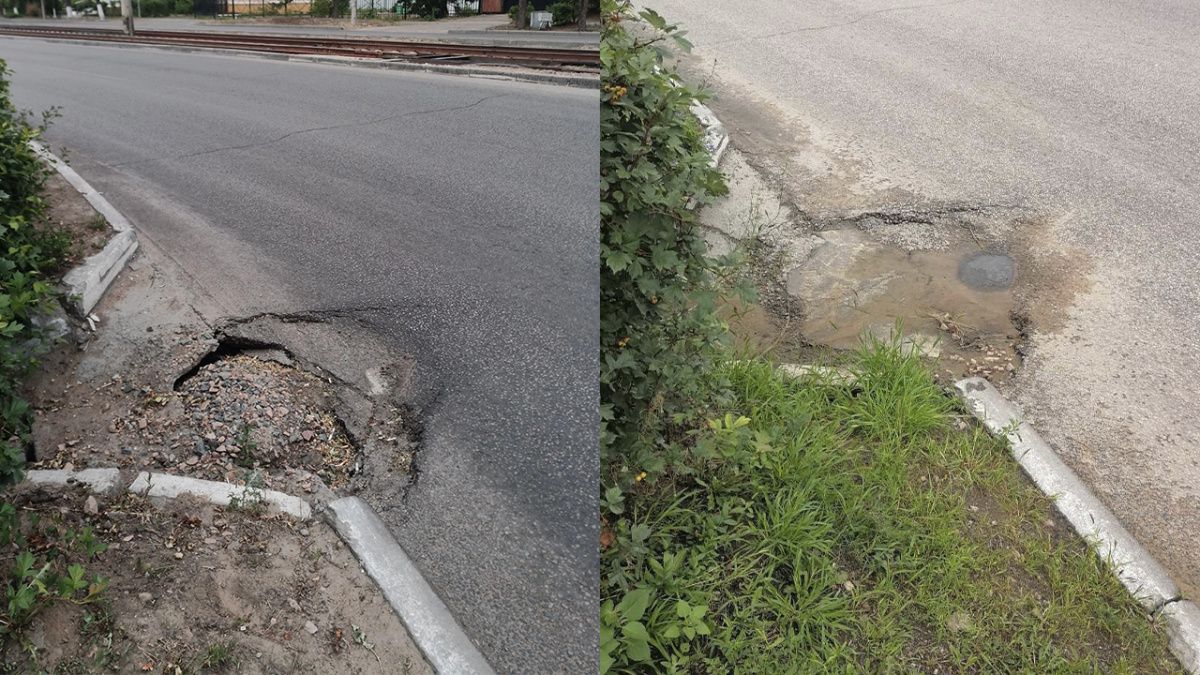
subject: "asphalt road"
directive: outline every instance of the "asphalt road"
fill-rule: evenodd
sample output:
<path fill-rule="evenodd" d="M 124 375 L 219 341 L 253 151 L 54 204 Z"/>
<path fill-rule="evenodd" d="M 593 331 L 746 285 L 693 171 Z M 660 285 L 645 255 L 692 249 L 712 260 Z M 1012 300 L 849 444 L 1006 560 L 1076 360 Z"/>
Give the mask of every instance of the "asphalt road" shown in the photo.
<path fill-rule="evenodd" d="M 1200 111 L 1200 6 L 1186 0 L 1089 2 L 1085 0 L 819 1 L 750 2 L 734 11 L 720 0 L 646 0 L 647 4 L 687 29 L 697 49 L 685 66 L 694 78 L 709 80 L 719 97 L 712 106 L 734 129 L 733 143 L 765 149 L 785 170 L 771 177 L 805 209 L 875 209 L 902 193 L 930 203 L 1016 205 L 1039 213 L 1051 224 L 1033 250 L 1066 251 L 1081 259 L 1072 295 L 1041 311 L 1058 313 L 1058 321 L 1034 325 L 1024 366 L 1008 388 L 1044 435 L 1172 574 L 1188 596 L 1200 594 L 1200 433 Z"/>
<path fill-rule="evenodd" d="M 598 260 L 598 98 L 594 92 L 574 88 L 161 51 L 2 39 L 0 53 L 15 73 L 12 88 L 17 105 L 34 110 L 61 107 L 47 138 L 158 246 L 178 262 L 232 314 L 266 311 L 332 310 L 352 316 L 417 359 L 415 382 L 423 409 L 424 438 L 418 457 L 421 478 L 402 503 L 374 505 L 496 669 L 511 673 L 582 672 L 594 669 L 597 651 L 596 556 Z"/>

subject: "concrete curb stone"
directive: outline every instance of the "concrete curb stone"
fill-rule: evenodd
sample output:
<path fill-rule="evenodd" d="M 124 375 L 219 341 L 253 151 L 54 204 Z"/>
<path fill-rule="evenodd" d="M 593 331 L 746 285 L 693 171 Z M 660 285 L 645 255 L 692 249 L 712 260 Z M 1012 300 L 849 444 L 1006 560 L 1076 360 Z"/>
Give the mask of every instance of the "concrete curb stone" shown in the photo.
<path fill-rule="evenodd" d="M 62 280 L 71 310 L 79 317 L 86 317 L 92 310 L 138 248 L 137 235 L 128 219 L 74 170 L 40 143 L 31 140 L 30 148 L 40 157 L 48 163 L 100 213 L 116 233 L 106 244 L 100 252 L 89 257 L 66 273 Z"/>
<path fill-rule="evenodd" d="M 328 503 L 325 513 L 326 518 L 354 553 L 367 573 L 374 579 L 435 671 L 447 675 L 492 675 L 494 671 L 464 632 L 450 612 L 369 505 L 356 497 L 347 497 Z"/>
<path fill-rule="evenodd" d="M 1122 585 L 1152 614 L 1157 612 L 1166 625 L 1170 639 L 1170 649 L 1189 672 L 1200 673 L 1200 611 L 1192 602 L 1180 600 L 1180 591 L 1167 572 L 1121 524 L 1114 514 L 1104 505 L 1027 422 L 1016 407 L 1004 398 L 993 385 L 978 376 L 960 380 L 953 385 L 957 395 L 990 432 L 1007 440 L 1013 457 L 1042 492 L 1053 499 L 1057 509 L 1080 536 L 1095 545 L 1097 555 L 1108 564 Z"/>
<path fill-rule="evenodd" d="M 271 490 L 257 489 L 220 482 L 143 471 L 138 474 L 127 490 L 131 493 L 154 498 L 175 498 L 185 494 L 190 494 L 215 504 L 224 506 L 230 504 L 232 500 L 257 500 L 274 507 L 280 511 L 301 520 L 308 520 L 312 514 L 312 509 L 308 502 L 298 497 Z"/>
<path fill-rule="evenodd" d="M 1170 638 L 1170 647 L 1186 671 L 1193 674 L 1200 673 L 1200 607 L 1190 601 L 1182 600 L 1167 604 L 1159 614 L 1159 620 L 1165 622 Z"/>
<path fill-rule="evenodd" d="M 87 485 L 92 492 L 103 494 L 115 494 L 121 490 L 122 486 L 120 471 L 115 468 L 90 468 L 77 471 L 72 471 L 60 469 L 46 470 L 30 470 L 26 472 L 25 479 L 32 484 L 43 486 L 56 486 L 65 487 L 75 483 Z"/>

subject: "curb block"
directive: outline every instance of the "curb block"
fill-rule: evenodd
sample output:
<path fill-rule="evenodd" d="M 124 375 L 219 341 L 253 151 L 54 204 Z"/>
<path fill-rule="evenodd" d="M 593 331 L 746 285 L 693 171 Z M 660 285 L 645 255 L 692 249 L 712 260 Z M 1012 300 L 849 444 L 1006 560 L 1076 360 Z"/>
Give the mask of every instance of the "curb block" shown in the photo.
<path fill-rule="evenodd" d="M 1189 601 L 1179 601 L 1167 604 L 1159 615 L 1161 620 L 1165 622 L 1170 638 L 1169 647 L 1189 673 L 1200 673 L 1200 607 Z"/>
<path fill-rule="evenodd" d="M 54 168 L 68 183 L 74 187 L 109 224 L 116 233 L 100 252 L 86 258 L 84 262 L 67 272 L 62 279 L 72 311 L 81 317 L 87 317 L 138 247 L 137 235 L 129 221 L 83 178 L 63 161 L 38 142 L 30 141 L 30 148 L 40 157 Z"/>
<path fill-rule="evenodd" d="M 1154 612 L 1181 594 L 1166 572 L 1128 532 L 1106 506 L 1101 503 L 1028 423 L 1024 422 L 1019 412 L 989 383 L 981 378 L 966 378 L 955 383 L 955 388 L 972 413 L 994 434 L 1006 437 L 1014 457 L 1038 487 L 1055 501 L 1055 506 L 1081 536 L 1097 545 L 1097 554 L 1112 566 L 1122 584 L 1150 611 Z"/>
<path fill-rule="evenodd" d="M 692 104 L 691 109 L 692 114 L 696 117 L 704 131 L 704 141 L 707 149 L 712 157 L 711 164 L 714 168 L 718 166 L 724 153 L 730 144 L 730 139 L 724 125 L 709 107 L 697 101 Z"/>
<path fill-rule="evenodd" d="M 260 493 L 262 502 L 278 508 L 282 512 L 302 520 L 307 520 L 311 517 L 312 509 L 308 502 L 298 497 L 267 489 L 257 490 L 222 482 L 204 480 L 143 471 L 139 473 L 128 489 L 130 493 L 159 498 L 174 498 L 188 493 L 215 504 L 224 506 L 229 505 L 232 499 L 245 500 L 247 492 Z M 251 499 L 258 499 L 252 495 Z"/>
<path fill-rule="evenodd" d="M 954 386 L 957 395 L 990 432 L 1007 440 L 1013 456 L 1037 487 L 1054 501 L 1055 507 L 1081 537 L 1096 546 L 1096 553 L 1111 569 L 1123 586 L 1152 614 L 1157 613 L 1164 620 L 1170 639 L 1170 649 L 1190 673 L 1200 672 L 1200 611 L 1192 602 L 1180 600 L 1180 591 L 1166 571 L 1122 525 L 1116 517 L 1091 491 L 1024 419 L 1017 408 L 1003 397 L 995 387 L 981 377 L 960 379 Z"/>
<path fill-rule="evenodd" d="M 77 471 L 69 471 L 61 469 L 51 470 L 32 470 L 26 471 L 26 480 L 34 485 L 66 487 L 74 483 L 81 483 L 87 485 L 92 492 L 103 494 L 114 494 L 120 491 L 122 486 L 120 472 L 115 468 L 90 468 Z"/>
<path fill-rule="evenodd" d="M 805 379 L 809 378 L 818 383 L 840 386 L 854 386 L 857 382 L 857 377 L 854 372 L 847 368 L 808 364 L 786 363 L 777 366 L 776 371 L 782 375 L 796 379 Z"/>
<path fill-rule="evenodd" d="M 456 621 L 453 616 L 369 505 L 356 497 L 346 497 L 327 504 L 326 518 L 354 553 L 363 567 L 380 588 L 435 671 L 447 675 L 493 675 L 493 670 Z"/>

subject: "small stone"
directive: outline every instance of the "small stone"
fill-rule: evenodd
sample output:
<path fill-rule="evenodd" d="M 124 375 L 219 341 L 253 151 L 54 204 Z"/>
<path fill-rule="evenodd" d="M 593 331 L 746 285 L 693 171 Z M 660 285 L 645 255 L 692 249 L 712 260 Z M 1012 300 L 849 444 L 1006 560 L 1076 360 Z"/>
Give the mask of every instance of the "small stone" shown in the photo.
<path fill-rule="evenodd" d="M 175 559 L 179 560 L 183 559 L 184 555 L 182 551 L 176 551 L 174 555 Z"/>
<path fill-rule="evenodd" d="M 311 441 L 315 435 L 313 431 L 309 430 L 304 430 L 301 435 L 305 441 Z"/>
<path fill-rule="evenodd" d="M 146 429 L 148 425 L 147 421 L 143 418 L 138 420 L 138 427 L 141 431 Z"/>
<path fill-rule="evenodd" d="M 301 611 L 301 607 L 299 603 L 293 598 L 289 597 L 287 601 L 289 605 L 293 610 L 298 612 Z"/>
<path fill-rule="evenodd" d="M 960 632 L 968 630 L 972 627 L 969 616 L 965 612 L 959 611 L 952 614 L 948 619 L 946 624 L 948 629 L 953 632 Z"/>
<path fill-rule="evenodd" d="M 301 536 L 308 536 L 310 531 L 306 528 L 300 528 L 299 532 Z"/>
<path fill-rule="evenodd" d="M 138 594 L 139 600 L 144 603 L 148 603 L 153 599 L 153 595 L 148 592 L 142 592 Z"/>
<path fill-rule="evenodd" d="M 84 507 L 85 513 L 92 515 L 97 515 L 99 511 L 98 503 L 94 496 L 89 496 L 85 502 Z"/>
<path fill-rule="evenodd" d="M 315 635 L 318 631 L 317 626 L 311 621 L 306 621 L 304 628 L 308 633 Z"/>

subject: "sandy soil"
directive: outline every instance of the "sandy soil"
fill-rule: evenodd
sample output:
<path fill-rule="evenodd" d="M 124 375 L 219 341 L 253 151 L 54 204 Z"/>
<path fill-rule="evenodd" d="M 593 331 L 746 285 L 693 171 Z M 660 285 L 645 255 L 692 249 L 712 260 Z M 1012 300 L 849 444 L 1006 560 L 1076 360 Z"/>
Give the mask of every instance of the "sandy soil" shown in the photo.
<path fill-rule="evenodd" d="M 65 270 L 75 266 L 85 258 L 99 252 L 114 233 L 107 223 L 77 191 L 58 174 L 54 172 L 47 181 L 45 191 L 47 206 L 44 225 L 68 233 L 73 243 L 67 260 L 64 265 Z"/>
<path fill-rule="evenodd" d="M 253 509 L 224 509 L 186 498 L 157 506 L 138 496 L 96 497 L 96 514 L 86 513 L 87 493 L 81 489 L 54 493 L 26 485 L 11 494 L 24 515 L 30 542 L 39 542 L 38 531 L 92 528 L 109 547 L 84 566 L 109 581 L 102 601 L 81 605 L 59 602 L 37 614 L 18 640 L 9 641 L 2 656 L 8 672 L 143 672 L 166 673 L 225 672 L 252 673 L 431 673 L 391 608 L 332 530 L 320 522 L 303 522 Z M 37 514 L 39 526 L 29 528 L 30 516 Z"/>

